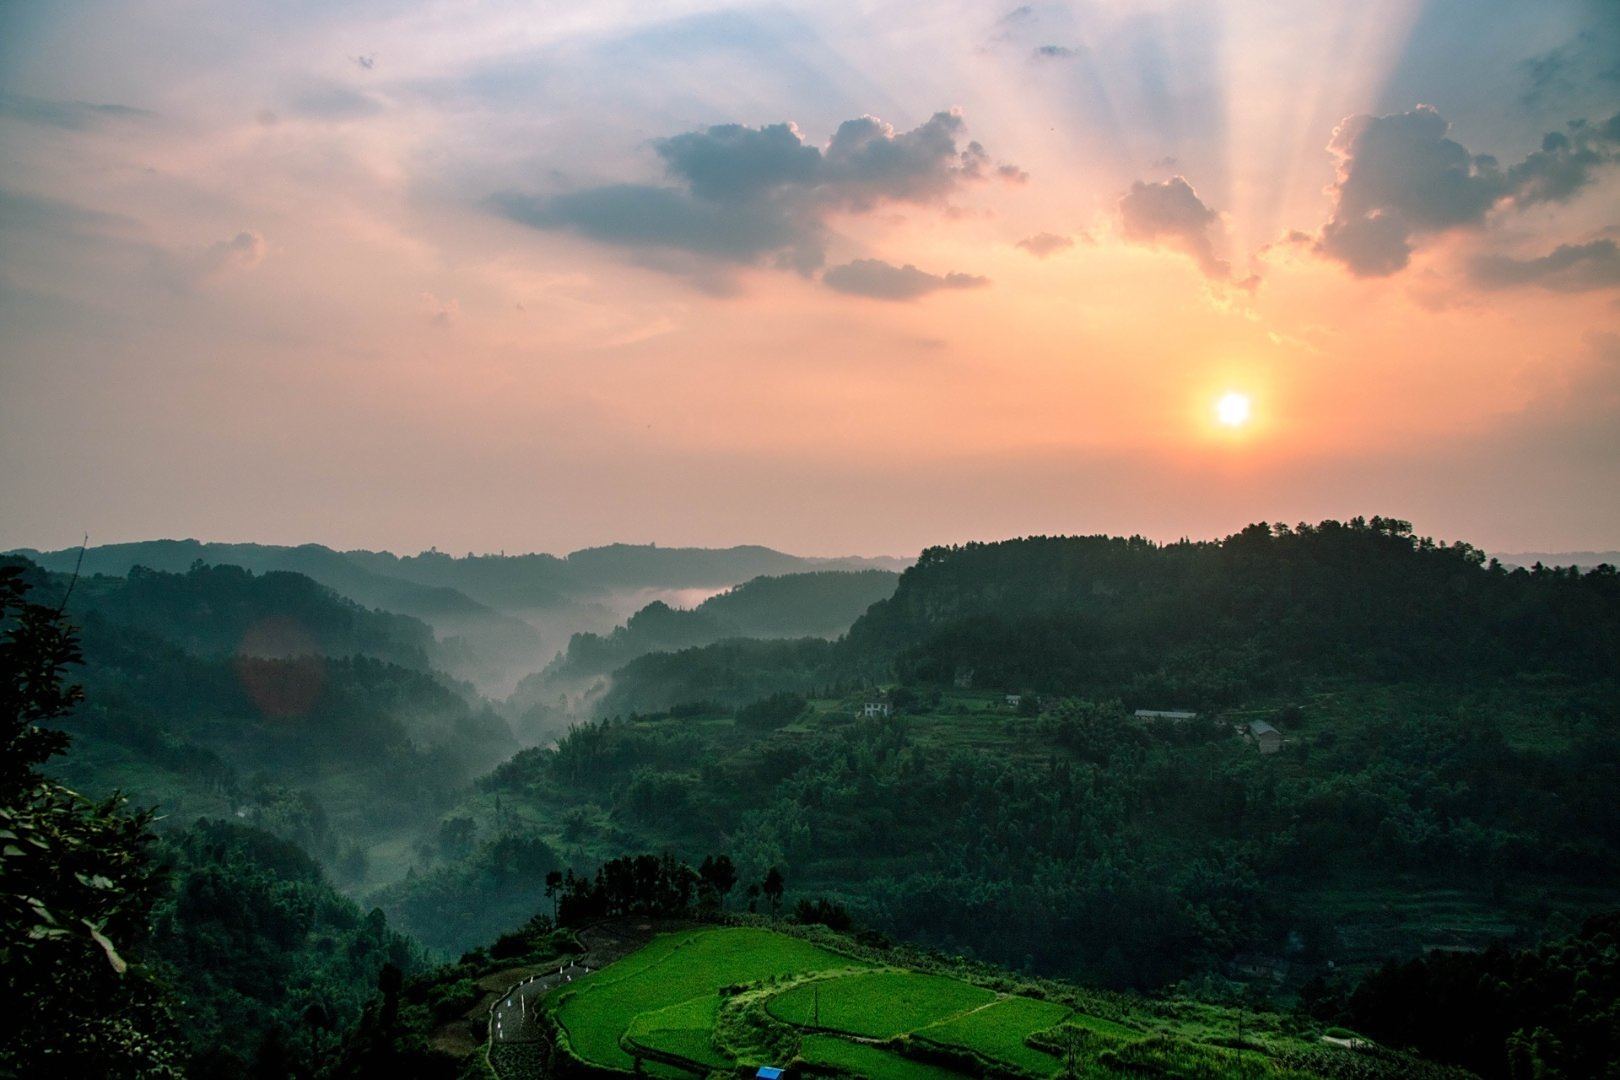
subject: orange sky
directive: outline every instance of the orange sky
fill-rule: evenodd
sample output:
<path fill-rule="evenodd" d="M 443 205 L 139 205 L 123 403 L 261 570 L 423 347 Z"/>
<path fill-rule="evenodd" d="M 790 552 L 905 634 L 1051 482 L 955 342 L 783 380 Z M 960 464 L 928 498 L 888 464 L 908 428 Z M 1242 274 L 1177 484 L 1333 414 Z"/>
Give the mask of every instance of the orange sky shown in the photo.
<path fill-rule="evenodd" d="M 1620 30 L 1602 3 L 1482 4 L 1456 1 L 1285 11 L 1260 3 L 598 5 L 557 16 L 550 5 L 173 5 L 146 3 L 0 13 L 0 506 L 0 544 L 43 546 L 164 536 L 444 550 L 557 550 L 617 540 L 707 544 L 758 542 L 807 553 L 912 553 L 925 544 L 1035 532 L 1140 532 L 1163 539 L 1221 534 L 1249 522 L 1385 513 L 1499 550 L 1620 547 L 1620 121 Z M 1229 390 L 1252 398 L 1253 421 L 1235 431 L 1215 423 L 1214 402 Z"/>

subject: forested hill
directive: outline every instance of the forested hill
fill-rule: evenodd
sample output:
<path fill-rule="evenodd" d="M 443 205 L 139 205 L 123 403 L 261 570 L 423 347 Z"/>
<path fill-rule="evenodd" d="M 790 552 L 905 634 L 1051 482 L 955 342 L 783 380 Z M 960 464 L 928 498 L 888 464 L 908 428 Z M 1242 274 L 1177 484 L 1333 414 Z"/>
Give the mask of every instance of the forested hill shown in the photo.
<path fill-rule="evenodd" d="M 1222 541 L 1158 545 L 1141 538 L 1043 537 L 929 550 L 903 575 L 894 597 L 877 604 L 853 626 L 842 650 L 851 667 L 896 664 L 902 677 L 947 682 L 969 671 L 980 684 L 1181 696 L 1215 704 L 1304 675 L 1338 675 L 1378 679 L 1447 678 L 1479 672 L 1554 672 L 1573 677 L 1612 677 L 1620 672 L 1620 579 L 1610 567 L 1593 571 L 1505 569 L 1466 544 L 1443 544 L 1417 537 L 1406 522 L 1375 518 L 1292 528 L 1254 525 Z"/>
<path fill-rule="evenodd" d="M 125 578 L 102 575 L 80 578 L 74 585 L 66 613 L 79 620 L 94 615 L 163 638 L 195 654 L 213 656 L 240 654 L 271 658 L 299 655 L 366 656 L 421 670 L 429 669 L 436 644 L 431 627 L 412 617 L 367 609 L 298 573 L 272 571 L 259 575 L 235 566 L 198 565 L 183 573 L 167 573 L 134 566 Z"/>
<path fill-rule="evenodd" d="M 362 603 L 433 619 L 434 614 L 466 617 L 485 609 L 504 611 L 565 606 L 579 599 L 621 589 L 728 587 L 759 576 L 876 569 L 896 572 L 909 563 L 897 558 L 825 558 L 794 555 L 755 545 L 712 549 L 619 544 L 579 550 L 564 556 L 545 554 L 501 554 L 454 556 L 434 550 L 407 556 L 363 550 L 338 551 L 318 544 L 289 546 L 242 543 L 205 543 L 194 540 L 157 540 L 90 547 L 84 554 L 83 571 L 121 576 L 135 565 L 178 572 L 199 561 L 240 566 L 257 571 L 288 570 L 303 573 Z M 47 552 L 25 549 L 14 552 L 55 571 L 70 571 L 81 555 L 75 548 Z"/>
<path fill-rule="evenodd" d="M 697 699 L 740 705 L 768 689 L 806 692 L 820 687 L 891 682 L 984 687 L 1117 698 L 1139 707 L 1218 708 L 1330 678 L 1402 683 L 1534 675 L 1587 681 L 1620 677 L 1620 578 L 1610 566 L 1591 570 L 1506 568 L 1465 543 L 1445 544 L 1416 536 L 1403 520 L 1357 519 L 1291 527 L 1256 524 L 1223 540 L 1161 545 L 1140 537 L 1038 537 L 928 549 L 902 576 L 892 597 L 876 602 L 834 647 L 813 642 L 723 643 L 640 657 L 615 672 L 612 690 L 598 705 L 600 714 L 657 711 Z"/>
<path fill-rule="evenodd" d="M 253 575 L 234 567 L 199 567 L 181 575 L 135 570 L 128 579 L 99 576 L 71 580 L 13 557 L 0 557 L 0 566 L 19 565 L 32 594 L 79 625 L 84 663 L 74 671 L 88 698 L 64 717 L 60 726 L 74 736 L 75 753 L 55 766 L 63 780 L 88 795 L 127 790 L 143 805 L 158 806 L 167 826 L 180 826 L 201 816 L 232 816 L 289 838 L 329 863 L 358 849 L 345 874 L 352 881 L 368 877 L 363 844 L 410 831 L 433 819 L 460 786 L 518 748 L 509 727 L 488 705 L 429 667 L 423 643 L 432 639 L 416 620 L 364 610 L 296 574 Z"/>
<path fill-rule="evenodd" d="M 555 690 L 604 675 L 646 654 L 702 646 L 730 638 L 834 637 L 843 633 L 871 604 L 893 593 L 899 575 L 883 570 L 829 571 L 758 577 L 708 599 L 691 609 L 676 609 L 659 600 L 645 606 L 609 634 L 579 633 L 572 636 L 567 651 L 545 670 L 521 683 L 514 700 L 521 705 L 551 695 Z"/>

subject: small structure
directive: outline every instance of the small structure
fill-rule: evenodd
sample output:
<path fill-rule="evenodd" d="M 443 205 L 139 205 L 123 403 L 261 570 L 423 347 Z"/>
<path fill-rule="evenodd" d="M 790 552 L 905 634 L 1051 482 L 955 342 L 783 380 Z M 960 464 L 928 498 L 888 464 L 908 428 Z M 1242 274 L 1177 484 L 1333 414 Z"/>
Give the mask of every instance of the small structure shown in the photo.
<path fill-rule="evenodd" d="M 1018 694 L 1010 693 L 1005 695 L 1004 701 L 1007 706 L 1015 709 L 1018 708 L 1022 700 L 1022 695 Z"/>
<path fill-rule="evenodd" d="M 781 1068 L 765 1066 L 761 1066 L 754 1075 L 756 1080 L 781 1080 L 785 1075 L 785 1070 Z"/>
<path fill-rule="evenodd" d="M 955 687 L 961 689 L 967 689 L 973 686 L 974 668 L 959 668 L 955 671 L 953 682 Z"/>
<path fill-rule="evenodd" d="M 892 713 L 892 705 L 886 701 L 868 701 L 862 707 L 861 715 L 865 718 L 888 718 Z"/>
<path fill-rule="evenodd" d="M 1166 710 L 1138 709 L 1133 712 L 1136 719 L 1148 722 L 1159 722 L 1180 723 L 1197 719 L 1197 712 L 1178 710 Z"/>
<path fill-rule="evenodd" d="M 1270 723 L 1263 721 L 1254 721 L 1249 723 L 1246 737 L 1252 740 L 1262 754 L 1269 754 L 1277 752 L 1281 749 L 1282 739 L 1280 732 Z"/>

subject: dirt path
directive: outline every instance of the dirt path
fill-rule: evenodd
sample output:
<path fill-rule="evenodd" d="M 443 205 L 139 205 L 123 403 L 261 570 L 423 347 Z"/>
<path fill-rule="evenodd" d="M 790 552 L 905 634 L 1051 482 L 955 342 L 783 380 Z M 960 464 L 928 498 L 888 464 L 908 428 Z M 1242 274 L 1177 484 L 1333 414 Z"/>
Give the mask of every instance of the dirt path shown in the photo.
<path fill-rule="evenodd" d="M 485 979 L 502 981 L 507 988 L 488 1008 L 488 1047 L 492 1050 L 500 1044 L 524 1044 L 536 1046 L 537 1053 L 522 1055 L 527 1065 L 506 1076 L 495 1063 L 500 1054 L 490 1054 L 491 1068 L 503 1080 L 544 1080 L 544 1062 L 549 1056 L 549 1037 L 541 1019 L 542 1001 L 550 991 L 596 971 L 646 944 L 658 930 L 649 922 L 625 921 L 599 924 L 579 931 L 578 938 L 586 950 L 570 959 L 567 963 L 538 970 L 527 967 L 493 974 Z"/>

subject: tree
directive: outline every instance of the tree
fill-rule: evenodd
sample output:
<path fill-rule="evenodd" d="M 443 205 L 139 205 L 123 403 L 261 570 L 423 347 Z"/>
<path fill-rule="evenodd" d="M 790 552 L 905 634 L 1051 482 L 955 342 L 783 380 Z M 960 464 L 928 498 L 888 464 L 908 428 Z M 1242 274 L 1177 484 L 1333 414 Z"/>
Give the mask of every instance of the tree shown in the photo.
<path fill-rule="evenodd" d="M 545 895 L 553 902 L 553 922 L 556 923 L 558 915 L 558 897 L 564 886 L 564 877 L 561 871 L 553 870 L 547 873 L 545 879 Z"/>
<path fill-rule="evenodd" d="M 82 698 L 81 690 L 65 681 L 65 668 L 82 661 L 76 636 L 58 609 L 31 602 L 23 566 L 0 566 L 0 839 L 0 963 L 8 983 L 7 1038 L 0 1042 L 0 1075 L 178 1076 L 179 1045 L 167 998 L 137 959 L 163 881 L 149 854 L 151 813 L 129 813 L 121 796 L 93 802 L 43 777 L 38 767 L 68 746 L 67 737 L 53 728 Z"/>
<path fill-rule="evenodd" d="M 700 865 L 698 873 L 702 886 L 713 894 L 718 905 L 723 911 L 726 897 L 736 884 L 738 877 L 734 863 L 728 855 L 723 854 L 718 856 L 706 856 Z"/>
<path fill-rule="evenodd" d="M 770 903 L 772 916 L 777 915 L 785 889 L 785 881 L 779 869 L 773 865 L 768 871 L 762 883 L 761 890 Z"/>

